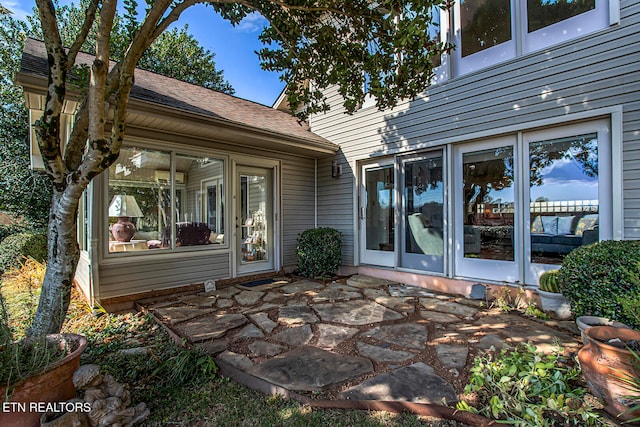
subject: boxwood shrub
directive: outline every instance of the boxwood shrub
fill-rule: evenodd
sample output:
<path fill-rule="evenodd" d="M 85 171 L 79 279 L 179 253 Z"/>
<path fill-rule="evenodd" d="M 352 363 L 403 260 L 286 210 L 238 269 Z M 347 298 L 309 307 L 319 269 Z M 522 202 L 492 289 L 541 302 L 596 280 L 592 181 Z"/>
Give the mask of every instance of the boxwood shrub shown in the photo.
<path fill-rule="evenodd" d="M 18 267 L 23 260 L 30 257 L 38 261 L 44 261 L 47 257 L 47 238 L 44 234 L 36 233 L 17 233 L 9 236 L 0 243 L 0 273 L 5 272 L 14 267 Z"/>
<path fill-rule="evenodd" d="M 638 327 L 633 315 L 624 309 L 621 303 L 621 299 L 630 299 L 640 295 L 640 241 L 603 241 L 594 244 L 577 248 L 565 257 L 558 275 L 558 279 L 562 294 L 570 300 L 573 313 L 577 316 L 586 315 L 591 315 L 604 317 Z"/>
<path fill-rule="evenodd" d="M 315 278 L 320 278 L 333 276 L 338 269 L 341 263 L 341 245 L 342 237 L 340 232 L 332 228 L 316 228 L 306 230 L 298 235 L 297 246 L 297 273 L 304 277 Z"/>
<path fill-rule="evenodd" d="M 13 234 L 18 233 L 24 230 L 24 227 L 19 225 L 8 225 L 0 224 L 0 242 L 1 242 L 7 237 Z"/>

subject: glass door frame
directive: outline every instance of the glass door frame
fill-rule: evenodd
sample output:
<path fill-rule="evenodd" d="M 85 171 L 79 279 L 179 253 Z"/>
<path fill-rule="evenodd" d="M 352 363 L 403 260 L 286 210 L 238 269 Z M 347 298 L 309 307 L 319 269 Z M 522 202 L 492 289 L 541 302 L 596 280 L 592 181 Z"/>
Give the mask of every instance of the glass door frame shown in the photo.
<path fill-rule="evenodd" d="M 233 162 L 233 215 L 234 223 L 232 260 L 234 268 L 234 277 L 260 272 L 274 271 L 278 269 L 280 264 L 280 235 L 278 195 L 278 169 L 277 162 L 260 161 L 252 162 L 243 156 L 242 163 Z M 266 176 L 266 181 L 269 188 L 266 201 L 266 210 L 271 212 L 265 212 L 265 217 L 267 232 L 267 260 L 261 261 L 244 262 L 242 258 L 242 244 L 241 237 L 243 228 L 241 206 L 241 176 L 249 174 Z"/>
<path fill-rule="evenodd" d="M 397 202 L 398 198 L 397 177 L 397 164 L 394 157 L 375 162 L 362 164 L 359 197 L 360 201 L 358 217 L 359 229 L 360 257 L 360 264 L 364 264 L 388 267 L 395 267 L 397 264 L 397 251 L 398 215 Z M 394 242 L 394 248 L 390 251 L 375 250 L 367 249 L 367 206 L 368 198 L 366 188 L 366 174 L 369 170 L 388 168 L 390 167 L 393 173 L 393 188 L 391 193 L 393 198 L 393 206 Z"/>
<path fill-rule="evenodd" d="M 587 134 L 596 133 L 598 141 L 598 207 L 599 241 L 613 239 L 613 179 L 612 162 L 613 148 L 611 139 L 610 122 L 607 118 L 586 122 L 522 133 L 522 147 L 523 152 L 521 170 L 529 170 L 529 151 L 530 143 Z M 524 220 L 524 251 L 523 276 L 525 284 L 537 286 L 540 275 L 545 271 L 559 268 L 558 264 L 544 264 L 531 262 L 531 222 L 529 209 L 522 213 Z M 525 172 L 522 182 L 523 206 L 528 207 L 530 198 L 530 175 Z"/>
<path fill-rule="evenodd" d="M 454 193 L 453 252 L 454 276 L 459 277 L 501 282 L 519 283 L 521 275 L 520 267 L 522 258 L 521 241 L 521 200 L 520 194 L 521 168 L 519 160 L 520 156 L 517 134 L 498 137 L 482 142 L 475 142 L 454 146 L 454 157 L 453 179 Z M 464 256 L 464 194 L 463 169 L 463 154 L 497 148 L 511 146 L 513 150 L 514 162 L 514 180 L 513 184 L 514 198 L 513 245 L 514 257 L 513 261 L 497 260 L 467 257 Z M 501 276 L 496 275 L 499 271 Z"/>
<path fill-rule="evenodd" d="M 398 268 L 402 270 L 425 272 L 436 275 L 444 275 L 447 267 L 447 259 L 449 232 L 448 210 L 448 188 L 449 166 L 446 147 L 441 147 L 433 150 L 417 153 L 399 158 L 400 176 L 398 188 L 400 195 L 398 199 L 397 207 L 399 222 L 397 241 L 399 242 L 399 259 Z M 405 187 L 407 177 L 405 171 L 405 166 L 411 163 L 415 163 L 439 157 L 441 159 L 442 167 L 443 198 L 442 217 L 442 235 L 443 243 L 442 254 L 440 257 L 441 268 L 437 269 L 430 269 L 430 263 L 424 264 L 424 257 L 428 257 L 428 255 L 407 252 L 407 222 L 405 219 L 408 207 L 408 202 L 405 196 Z"/>

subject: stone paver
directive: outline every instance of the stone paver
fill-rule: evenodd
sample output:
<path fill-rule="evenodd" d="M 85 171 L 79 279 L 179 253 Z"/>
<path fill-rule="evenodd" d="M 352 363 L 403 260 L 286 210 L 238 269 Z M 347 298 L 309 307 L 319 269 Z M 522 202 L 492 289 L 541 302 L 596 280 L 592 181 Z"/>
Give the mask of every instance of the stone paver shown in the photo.
<path fill-rule="evenodd" d="M 186 295 L 188 296 L 183 296 L 178 299 L 185 304 L 202 308 L 210 308 L 214 306 L 216 302 L 217 298 L 215 296 L 193 295 Z"/>
<path fill-rule="evenodd" d="M 171 307 L 158 308 L 153 311 L 164 320 L 172 324 L 176 324 L 182 322 L 204 315 L 215 312 L 211 309 L 205 310 L 196 307 L 182 306 L 169 306 Z"/>
<path fill-rule="evenodd" d="M 433 311 L 437 311 L 451 314 L 463 317 L 472 317 L 479 311 L 475 308 L 471 307 L 454 302 L 450 301 L 444 301 L 433 298 L 420 298 L 420 303 L 426 310 Z"/>
<path fill-rule="evenodd" d="M 389 285 L 388 291 L 391 296 L 402 297 L 435 297 L 436 295 L 434 292 L 424 288 L 416 286 L 406 285 Z"/>
<path fill-rule="evenodd" d="M 229 351 L 225 351 L 216 356 L 221 360 L 238 369 L 245 371 L 249 369 L 254 365 L 250 358 L 245 355 L 240 354 Z"/>
<path fill-rule="evenodd" d="M 330 391 L 350 399 L 377 399 L 440 403 L 444 397 L 449 403 L 455 402 L 456 392 L 445 379 L 455 380 L 468 366 L 469 355 L 521 342 L 533 342 L 541 351 L 550 351 L 558 338 L 566 349 L 576 350 L 580 342 L 572 323 L 553 321 L 543 322 L 485 307 L 475 300 L 435 293 L 424 288 L 393 283 L 388 280 L 356 275 L 348 279 L 346 284 L 335 282 L 327 284 L 306 280 L 255 288 L 231 286 L 205 293 L 169 297 L 167 301 L 153 300 L 149 308 L 180 335 L 221 362 L 293 391 Z M 436 355 L 437 361 L 433 368 L 421 362 L 410 364 L 424 352 Z M 371 377 L 374 368 L 385 373 Z M 356 342 L 343 343 L 357 336 Z"/>
<path fill-rule="evenodd" d="M 363 356 L 371 359 L 377 362 L 402 362 L 416 356 L 412 353 L 403 351 L 397 351 L 377 345 L 372 345 L 361 342 L 357 342 L 358 353 Z"/>
<path fill-rule="evenodd" d="M 421 403 L 429 403 L 440 404 L 444 398 L 448 405 L 457 401 L 457 395 L 454 388 L 442 378 L 435 374 L 433 368 L 421 362 L 420 362 L 379 375 L 363 382 L 345 391 L 341 395 L 344 399 L 361 400 L 379 400 L 402 401 Z"/>
<path fill-rule="evenodd" d="M 313 333 L 310 325 L 306 324 L 306 325 L 297 327 L 289 328 L 276 334 L 272 336 L 272 339 L 277 341 L 282 342 L 291 346 L 302 346 L 307 344 L 313 337 Z"/>
<path fill-rule="evenodd" d="M 280 308 L 278 316 L 278 322 L 288 325 L 293 325 L 318 322 L 318 318 L 310 307 L 305 304 L 296 304 L 285 306 Z"/>
<path fill-rule="evenodd" d="M 347 285 L 357 288 L 382 288 L 387 286 L 390 282 L 389 280 L 371 277 L 369 276 L 356 275 L 347 279 Z"/>
<path fill-rule="evenodd" d="M 219 298 L 223 298 L 227 299 L 232 297 L 236 294 L 242 291 L 234 286 L 230 286 L 230 287 L 219 289 L 218 289 L 213 293 Z"/>
<path fill-rule="evenodd" d="M 414 323 L 390 325 L 377 327 L 362 334 L 366 337 L 372 338 L 380 341 L 405 347 L 416 349 L 424 349 L 428 336 L 428 331 L 425 325 Z"/>
<path fill-rule="evenodd" d="M 241 314 L 228 314 L 224 315 L 207 316 L 185 322 L 180 325 L 178 329 L 188 337 L 193 342 L 197 342 L 206 340 L 219 338 L 226 334 L 227 331 L 246 324 L 249 321 Z"/>
<path fill-rule="evenodd" d="M 362 295 L 357 288 L 349 286 L 336 283 L 332 283 L 324 289 L 320 291 L 313 297 L 313 301 L 316 302 L 330 301 L 345 300 L 361 299 Z"/>
<path fill-rule="evenodd" d="M 318 340 L 316 345 L 321 348 L 327 349 L 331 349 L 347 339 L 350 338 L 358 332 L 358 329 L 344 326 L 340 326 L 325 324 L 318 324 Z"/>
<path fill-rule="evenodd" d="M 279 344 L 262 341 L 257 341 L 252 343 L 248 346 L 250 351 L 255 355 L 260 356 L 274 356 L 283 352 L 285 348 Z"/>
<path fill-rule="evenodd" d="M 363 325 L 385 321 L 401 319 L 402 315 L 375 302 L 364 300 L 358 300 L 356 301 L 349 301 L 325 304 L 313 304 L 312 307 L 318 314 L 323 321 L 326 321 L 351 325 Z"/>
<path fill-rule="evenodd" d="M 235 340 L 241 339 L 256 338 L 261 338 L 265 336 L 263 332 L 256 325 L 250 324 L 241 329 L 234 337 Z"/>
<path fill-rule="evenodd" d="M 374 301 L 385 306 L 402 313 L 413 313 L 415 310 L 415 301 L 413 297 L 399 297 L 381 296 L 374 298 Z"/>
<path fill-rule="evenodd" d="M 421 317 L 427 320 L 437 323 L 441 323 L 445 324 L 459 322 L 462 320 L 456 316 L 452 314 L 439 312 L 435 311 L 427 311 L 421 310 L 420 313 Z"/>
<path fill-rule="evenodd" d="M 304 280 L 296 282 L 284 286 L 280 288 L 283 293 L 289 294 L 293 294 L 304 293 L 304 292 L 316 290 L 324 288 L 322 284 L 315 282 Z"/>
<path fill-rule="evenodd" d="M 259 327 L 268 333 L 272 332 L 278 325 L 278 323 L 273 321 L 269 318 L 267 313 L 263 313 L 259 313 L 249 314 L 249 318 Z"/>
<path fill-rule="evenodd" d="M 260 291 L 246 290 L 234 295 L 234 299 L 240 304 L 245 306 L 250 305 L 256 304 L 257 302 L 265 293 Z"/>
<path fill-rule="evenodd" d="M 456 368 L 461 368 L 465 367 L 469 348 L 465 345 L 457 345 L 441 344 L 436 346 L 436 352 L 440 363 L 444 366 Z"/>
<path fill-rule="evenodd" d="M 329 385 L 342 382 L 373 371 L 373 367 L 370 361 L 366 358 L 345 355 L 341 355 L 313 347 L 305 346 L 277 356 L 267 361 L 252 367 L 247 371 L 253 375 L 292 391 L 319 391 Z"/>

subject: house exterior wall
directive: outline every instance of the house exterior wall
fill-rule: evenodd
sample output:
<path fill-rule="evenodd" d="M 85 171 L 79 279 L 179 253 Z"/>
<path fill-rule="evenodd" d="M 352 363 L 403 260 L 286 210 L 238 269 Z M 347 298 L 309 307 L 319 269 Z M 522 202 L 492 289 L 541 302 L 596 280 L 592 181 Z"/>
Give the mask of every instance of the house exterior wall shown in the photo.
<path fill-rule="evenodd" d="M 600 31 L 455 78 L 434 85 L 414 100 L 404 102 L 391 111 L 378 112 L 375 107 L 363 109 L 352 115 L 344 114 L 341 98 L 335 90 L 327 94 L 333 108 L 328 113 L 311 118 L 312 131 L 340 146 L 341 150 L 336 156 L 319 160 L 318 219 L 319 225 L 333 226 L 342 231 L 344 238 L 343 261 L 346 266 L 358 265 L 358 206 L 359 162 L 440 146 L 446 147 L 492 135 L 530 129 L 547 122 L 559 124 L 584 119 L 591 114 L 611 118 L 610 111 L 621 110 L 621 130 L 612 127 L 612 136 L 622 138 L 622 159 L 611 167 L 622 169 L 623 213 L 620 233 L 614 237 L 630 239 L 640 238 L 640 99 L 640 45 L 637 40 L 640 32 L 640 1 L 624 0 L 620 2 L 620 23 Z M 333 179 L 325 173 L 334 159 L 343 165 L 343 175 Z M 614 193 L 621 192 L 614 181 Z"/>
<path fill-rule="evenodd" d="M 305 229 L 315 227 L 315 159 L 280 153 L 244 149 L 227 145 L 225 152 L 218 143 L 199 140 L 183 141 L 179 136 L 169 141 L 160 141 L 156 138 L 135 136 L 133 140 L 135 146 L 178 151 L 182 154 L 202 155 L 208 153 L 212 156 L 227 156 L 225 183 L 226 228 L 228 234 L 233 224 L 230 206 L 234 203 L 231 173 L 232 162 L 242 163 L 249 155 L 254 163 L 256 158 L 266 159 L 279 165 L 279 180 L 275 184 L 280 205 L 277 212 L 279 223 L 278 249 L 281 263 L 274 268 L 293 270 L 297 261 L 295 251 L 297 235 Z M 165 253 L 149 253 L 126 256 L 122 254 L 108 254 L 104 247 L 99 247 L 94 261 L 97 265 L 98 290 L 96 298 L 102 300 L 201 283 L 205 281 L 233 277 L 235 242 L 229 240 L 225 246 L 209 245 Z M 98 195 L 93 202 L 96 207 L 104 205 L 104 209 L 94 208 L 93 236 L 103 236 L 107 232 L 102 210 L 106 210 L 105 201 Z M 105 175 L 95 180 L 96 195 L 105 194 L 106 187 Z M 79 270 L 78 276 L 88 277 L 90 266 L 88 261 Z M 130 134 L 137 135 L 136 129 L 131 129 Z M 194 202 L 187 200 L 187 204 Z"/>

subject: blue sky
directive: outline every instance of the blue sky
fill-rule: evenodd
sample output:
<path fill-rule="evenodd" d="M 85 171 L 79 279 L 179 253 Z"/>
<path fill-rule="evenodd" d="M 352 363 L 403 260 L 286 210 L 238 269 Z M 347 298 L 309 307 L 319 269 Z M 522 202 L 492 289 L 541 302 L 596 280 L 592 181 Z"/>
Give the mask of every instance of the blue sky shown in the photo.
<path fill-rule="evenodd" d="M 236 96 L 270 106 L 277 98 L 284 86 L 276 73 L 268 72 L 261 70 L 257 56 L 254 52 L 262 47 L 258 37 L 260 32 L 267 23 L 265 19 L 258 15 L 251 15 L 235 28 L 218 16 L 212 8 L 201 5 L 195 5 L 184 12 L 177 24 L 178 28 L 188 24 L 190 33 L 207 49 L 214 53 L 217 68 L 223 70 L 225 78 L 230 82 L 236 92 Z M 27 14 L 31 14 L 35 4 L 35 0 L 0 0 L 3 6 L 11 10 L 16 18 L 23 19 Z M 70 4 L 69 0 L 59 0 L 59 4 Z M 138 3 L 144 4 L 143 0 Z"/>

